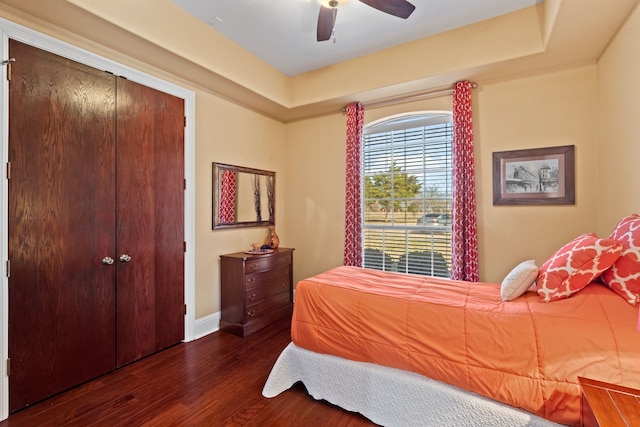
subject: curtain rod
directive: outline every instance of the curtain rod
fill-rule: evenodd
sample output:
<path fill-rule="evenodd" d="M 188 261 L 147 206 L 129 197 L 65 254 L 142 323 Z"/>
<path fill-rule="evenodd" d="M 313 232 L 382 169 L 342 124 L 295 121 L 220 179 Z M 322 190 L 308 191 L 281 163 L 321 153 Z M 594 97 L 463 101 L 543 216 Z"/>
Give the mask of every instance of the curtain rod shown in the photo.
<path fill-rule="evenodd" d="M 413 93 L 400 96 L 384 98 L 376 100 L 363 104 L 365 110 L 374 108 L 378 108 L 408 102 L 415 101 L 453 94 L 454 90 L 453 87 L 447 87 L 445 88 L 433 89 L 426 91 Z M 474 89 L 478 87 L 477 82 L 471 82 L 471 88 Z M 341 111 L 346 112 L 347 108 L 346 105 Z"/>

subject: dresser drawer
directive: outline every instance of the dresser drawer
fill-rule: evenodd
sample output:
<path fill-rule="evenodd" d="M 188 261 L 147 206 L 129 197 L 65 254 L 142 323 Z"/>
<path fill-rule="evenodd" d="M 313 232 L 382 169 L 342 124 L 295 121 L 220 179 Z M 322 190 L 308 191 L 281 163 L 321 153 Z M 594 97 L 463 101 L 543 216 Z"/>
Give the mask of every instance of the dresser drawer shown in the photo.
<path fill-rule="evenodd" d="M 290 265 L 284 265 L 271 270 L 247 274 L 245 277 L 245 288 L 250 289 L 267 283 L 276 282 L 285 282 L 289 283 L 290 272 L 291 268 Z"/>
<path fill-rule="evenodd" d="M 246 312 L 247 320 L 254 318 L 258 318 L 279 308 L 287 305 L 291 304 L 289 292 L 282 292 L 265 299 L 257 304 L 247 307 Z"/>
<path fill-rule="evenodd" d="M 270 312 L 264 313 L 260 317 L 256 317 L 248 319 L 244 327 L 245 334 L 249 334 L 269 326 L 273 323 L 284 318 L 291 318 L 294 305 L 290 304 L 285 306 L 280 307 Z"/>
<path fill-rule="evenodd" d="M 246 300 L 245 305 L 248 307 L 256 304 L 277 294 L 284 292 L 288 295 L 290 287 L 289 276 L 283 276 L 282 279 L 249 289 L 246 294 Z"/>
<path fill-rule="evenodd" d="M 245 267 L 245 272 L 248 273 L 260 272 L 272 269 L 279 266 L 287 265 L 291 264 L 292 260 L 292 255 L 289 253 L 279 253 L 274 255 L 263 255 L 257 256 L 247 260 Z"/>

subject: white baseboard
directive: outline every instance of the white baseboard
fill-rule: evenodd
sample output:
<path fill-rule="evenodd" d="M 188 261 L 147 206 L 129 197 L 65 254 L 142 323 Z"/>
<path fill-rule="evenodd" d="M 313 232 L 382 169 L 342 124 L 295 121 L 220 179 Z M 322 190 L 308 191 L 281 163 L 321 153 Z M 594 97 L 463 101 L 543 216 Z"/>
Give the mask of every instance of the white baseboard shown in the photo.
<path fill-rule="evenodd" d="M 203 337 L 214 332 L 218 331 L 220 327 L 220 321 L 221 313 L 217 312 L 212 314 L 195 320 L 195 324 L 194 333 L 195 339 Z"/>

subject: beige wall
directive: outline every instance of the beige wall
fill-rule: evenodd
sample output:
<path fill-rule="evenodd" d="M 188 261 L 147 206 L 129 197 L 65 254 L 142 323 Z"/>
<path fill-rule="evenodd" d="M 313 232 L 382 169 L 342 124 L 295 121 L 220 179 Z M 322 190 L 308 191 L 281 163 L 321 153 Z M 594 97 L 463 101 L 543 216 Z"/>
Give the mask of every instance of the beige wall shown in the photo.
<path fill-rule="evenodd" d="M 513 266 L 525 259 L 534 259 L 540 264 L 565 242 L 581 233 L 596 231 L 597 184 L 596 69 L 594 65 L 523 78 L 483 83 L 473 92 L 478 207 L 480 274 L 483 281 L 500 282 Z M 298 279 L 341 264 L 342 260 L 344 223 L 344 167 L 345 116 L 339 114 L 287 125 L 287 221 L 285 228 L 291 242 L 297 248 L 296 275 Z M 493 206 L 492 191 L 492 152 L 506 150 L 547 147 L 561 145 L 576 145 L 576 205 L 567 206 Z M 395 114 L 429 110 L 451 110 L 451 96 L 365 111 L 365 122 L 369 123 Z"/>
<path fill-rule="evenodd" d="M 281 225 L 286 223 L 285 196 L 287 192 L 286 184 L 285 125 L 222 99 L 214 95 L 199 91 L 196 100 L 196 279 L 196 319 L 220 311 L 220 287 L 219 256 L 226 253 L 236 252 L 249 249 L 252 242 L 261 242 L 266 238 L 267 227 L 212 230 L 212 162 L 217 162 L 268 170 L 276 172 L 276 230 L 283 248 L 287 246 L 287 233 Z"/>
<path fill-rule="evenodd" d="M 513 266 L 526 259 L 535 259 L 539 266 L 560 246 L 581 233 L 596 231 L 596 211 L 598 204 L 597 169 L 597 87 L 596 66 L 592 65 L 511 80 L 481 84 L 476 97 L 474 127 L 476 138 L 480 272 L 481 280 L 500 283 Z M 576 205 L 554 206 L 493 206 L 492 175 L 492 152 L 499 151 L 547 147 L 575 144 Z"/>
<path fill-rule="evenodd" d="M 283 226 L 291 246 L 295 248 L 294 259 L 294 281 L 338 265 L 342 264 L 342 237 L 344 233 L 344 212 L 345 152 L 344 143 L 346 135 L 345 130 L 345 117 L 341 114 L 327 116 L 298 122 L 287 125 L 286 134 L 286 180 L 285 209 L 288 218 L 279 228 Z"/>
<path fill-rule="evenodd" d="M 621 218 L 632 213 L 640 213 L 640 180 L 638 175 L 640 156 L 640 68 L 640 11 L 637 7 L 598 62 L 598 103 L 599 125 L 598 133 L 599 145 L 599 166 L 598 175 L 599 203 L 597 207 L 598 230 L 601 235 L 608 235 Z"/>

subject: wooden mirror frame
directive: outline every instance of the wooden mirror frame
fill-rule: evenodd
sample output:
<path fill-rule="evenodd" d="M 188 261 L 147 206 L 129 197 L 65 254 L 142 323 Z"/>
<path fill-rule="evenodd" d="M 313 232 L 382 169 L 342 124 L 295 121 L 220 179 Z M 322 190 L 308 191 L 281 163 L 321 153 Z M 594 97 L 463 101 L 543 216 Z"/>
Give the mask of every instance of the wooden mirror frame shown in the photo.
<path fill-rule="evenodd" d="M 213 162 L 212 167 L 213 196 L 212 203 L 213 220 L 212 229 L 251 227 L 275 225 L 275 172 L 245 167 Z M 241 174 L 253 175 L 254 182 L 253 187 L 253 194 L 247 194 L 240 185 Z M 248 206 L 253 204 L 256 219 L 246 220 L 239 217 L 238 206 Z M 230 191 L 225 204 L 222 198 L 225 193 Z M 266 207 L 267 212 L 262 213 L 262 206 Z M 268 219 L 262 219 L 265 215 Z M 258 183 L 256 191 L 256 183 Z"/>

